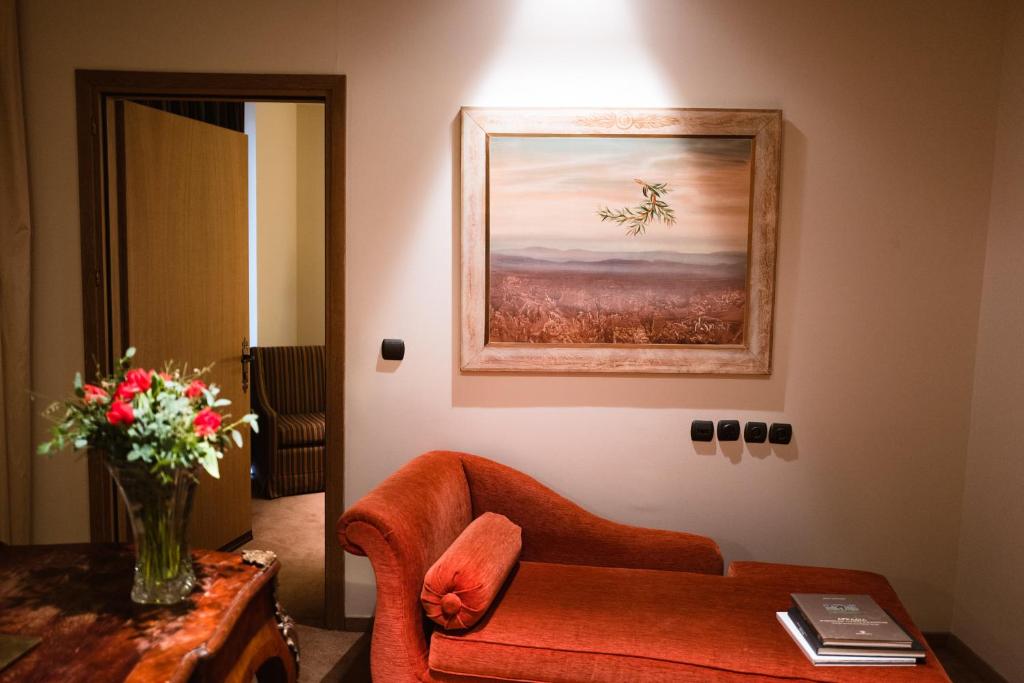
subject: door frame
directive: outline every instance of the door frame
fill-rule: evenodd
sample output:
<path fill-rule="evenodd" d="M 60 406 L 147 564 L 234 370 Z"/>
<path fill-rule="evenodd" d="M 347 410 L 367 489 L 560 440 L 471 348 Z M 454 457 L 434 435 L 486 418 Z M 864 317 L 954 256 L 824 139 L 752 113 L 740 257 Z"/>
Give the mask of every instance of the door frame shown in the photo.
<path fill-rule="evenodd" d="M 93 70 L 75 70 L 81 240 L 84 348 L 86 363 L 108 373 L 113 368 L 116 341 L 111 334 L 111 312 L 115 294 L 111 288 L 104 148 L 108 99 L 115 98 L 185 99 L 189 100 L 319 102 L 325 105 L 326 319 L 327 426 L 325 452 L 325 625 L 331 629 L 346 628 L 344 601 L 344 553 L 334 534 L 334 521 L 343 513 L 344 465 L 345 236 L 345 75 L 150 72 Z M 91 542 L 110 542 L 116 538 L 116 493 L 99 455 L 91 452 L 87 459 Z"/>

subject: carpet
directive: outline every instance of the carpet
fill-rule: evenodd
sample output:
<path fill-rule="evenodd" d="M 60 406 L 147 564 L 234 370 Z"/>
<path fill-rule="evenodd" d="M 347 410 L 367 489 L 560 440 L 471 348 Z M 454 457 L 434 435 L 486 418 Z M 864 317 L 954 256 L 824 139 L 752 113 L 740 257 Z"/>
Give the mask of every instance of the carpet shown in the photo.
<path fill-rule="evenodd" d="M 324 629 L 324 492 L 271 499 L 252 499 L 252 540 L 241 548 L 275 551 L 281 566 L 278 576 L 277 598 L 285 611 L 296 621 L 300 650 L 300 683 L 323 683 L 340 681 L 345 672 L 341 661 L 362 634 Z"/>
<path fill-rule="evenodd" d="M 256 498 L 252 500 L 252 524 L 253 540 L 245 545 L 242 549 L 261 549 L 275 551 L 281 564 L 278 582 L 278 599 L 288 614 L 301 624 L 322 628 L 324 621 L 324 492 L 292 496 L 287 496 L 271 500 Z"/>

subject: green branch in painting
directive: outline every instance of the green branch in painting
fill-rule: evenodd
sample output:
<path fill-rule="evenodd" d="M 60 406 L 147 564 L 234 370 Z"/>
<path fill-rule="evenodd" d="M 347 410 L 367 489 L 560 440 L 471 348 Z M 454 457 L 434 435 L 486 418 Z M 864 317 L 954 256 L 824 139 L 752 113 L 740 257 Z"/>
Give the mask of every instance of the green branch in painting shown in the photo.
<path fill-rule="evenodd" d="M 661 198 L 669 192 L 667 183 L 659 183 L 649 184 L 642 180 L 635 178 L 635 182 L 641 185 L 645 201 L 637 207 L 625 207 L 614 211 L 606 207 L 597 212 L 603 222 L 610 221 L 627 227 L 627 234 L 631 236 L 643 235 L 649 223 L 658 220 L 667 225 L 675 224 L 676 220 L 673 209 Z"/>

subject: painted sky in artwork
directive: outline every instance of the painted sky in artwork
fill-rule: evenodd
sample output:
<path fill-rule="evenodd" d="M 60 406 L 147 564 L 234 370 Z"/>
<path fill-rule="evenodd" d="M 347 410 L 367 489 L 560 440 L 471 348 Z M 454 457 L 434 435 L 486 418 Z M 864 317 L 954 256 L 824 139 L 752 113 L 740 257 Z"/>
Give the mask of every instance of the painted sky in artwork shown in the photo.
<path fill-rule="evenodd" d="M 490 247 L 495 251 L 540 247 L 614 252 L 661 251 L 700 253 L 747 250 L 752 146 L 748 138 L 523 136 L 491 136 L 489 153 Z M 643 236 L 627 237 L 625 227 L 609 222 L 602 222 L 596 211 L 606 206 L 614 210 L 640 205 L 644 198 L 635 177 L 651 183 L 667 182 L 670 191 L 665 199 L 675 211 L 676 223 L 670 227 L 660 222 L 651 223 Z"/>

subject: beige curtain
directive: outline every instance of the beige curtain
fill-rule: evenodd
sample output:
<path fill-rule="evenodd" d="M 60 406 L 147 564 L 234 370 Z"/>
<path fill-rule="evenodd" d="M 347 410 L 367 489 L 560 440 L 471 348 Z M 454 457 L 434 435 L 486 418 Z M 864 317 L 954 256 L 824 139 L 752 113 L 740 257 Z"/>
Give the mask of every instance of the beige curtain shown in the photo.
<path fill-rule="evenodd" d="M 32 462 L 29 347 L 30 239 L 28 179 L 16 9 L 15 0 L 0 0 L 0 541 L 7 543 L 29 543 L 31 539 L 31 476 Z"/>

